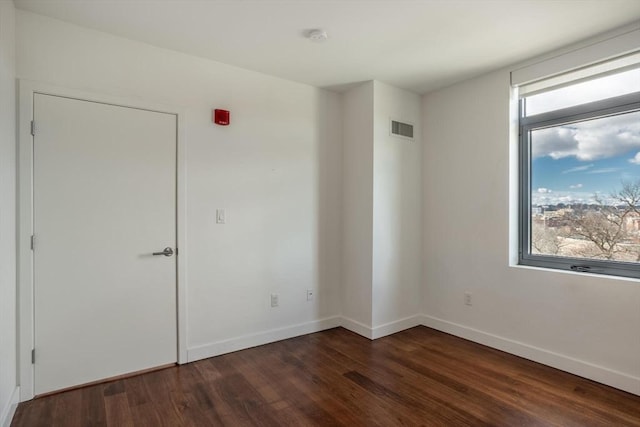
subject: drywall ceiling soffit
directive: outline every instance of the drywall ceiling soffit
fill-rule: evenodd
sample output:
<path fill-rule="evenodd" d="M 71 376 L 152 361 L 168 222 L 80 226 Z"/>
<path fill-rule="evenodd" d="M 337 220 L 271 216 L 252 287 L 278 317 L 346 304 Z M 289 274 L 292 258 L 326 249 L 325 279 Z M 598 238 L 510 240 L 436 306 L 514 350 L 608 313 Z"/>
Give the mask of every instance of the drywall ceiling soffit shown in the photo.
<path fill-rule="evenodd" d="M 338 89 L 348 87 L 350 83 L 375 79 L 419 93 L 424 93 L 525 59 L 640 20 L 640 0 L 309 0 L 82 0 L 13 0 L 18 8 L 101 31 L 260 72 L 320 87 Z M 320 44 L 305 38 L 305 31 L 316 28 L 325 29 L 330 37 Z"/>

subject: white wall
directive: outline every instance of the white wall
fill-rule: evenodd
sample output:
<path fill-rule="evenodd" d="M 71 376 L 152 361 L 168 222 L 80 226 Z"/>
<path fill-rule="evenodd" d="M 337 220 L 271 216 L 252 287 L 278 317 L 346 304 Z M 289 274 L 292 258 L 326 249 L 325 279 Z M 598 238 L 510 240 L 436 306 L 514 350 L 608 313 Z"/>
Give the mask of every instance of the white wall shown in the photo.
<path fill-rule="evenodd" d="M 424 130 L 424 281 L 426 324 L 474 340 L 639 394 L 640 389 L 640 283 L 636 280 L 617 279 L 574 273 L 509 266 L 510 223 L 514 210 L 510 208 L 510 162 L 517 151 L 517 142 L 510 138 L 509 116 L 510 102 L 510 80 L 508 70 L 501 70 L 427 95 L 423 98 Z M 463 293 L 472 292 L 473 306 L 465 306 Z"/>
<path fill-rule="evenodd" d="M 187 226 L 187 280 L 187 340 L 190 360 L 334 325 L 340 310 L 341 214 L 341 106 L 338 94 L 86 29 L 19 10 L 17 16 L 17 77 L 104 94 L 146 100 L 180 107 L 185 112 L 183 134 L 186 146 Z M 210 115 L 213 107 L 231 110 L 231 126 L 223 127 L 212 124 Z M 226 208 L 227 225 L 215 224 L 216 208 Z M 280 294 L 280 308 L 270 308 L 270 293 Z M 306 302 L 306 289 L 316 290 L 315 301 Z"/>
<path fill-rule="evenodd" d="M 343 306 L 344 326 L 370 338 L 375 338 L 419 324 L 418 315 L 421 311 L 421 268 L 422 254 L 421 227 L 421 107 L 420 96 L 377 81 L 368 81 L 342 94 L 345 114 L 343 136 L 343 231 Z M 390 118 L 415 124 L 415 139 L 411 141 L 390 135 Z"/>
<path fill-rule="evenodd" d="M 343 131 L 343 274 L 342 282 L 343 292 L 342 312 L 348 323 L 349 328 L 366 336 L 372 325 L 372 261 L 373 197 L 373 159 L 374 119 L 373 111 L 374 99 L 374 82 L 366 82 L 342 94 L 344 114 Z"/>
<path fill-rule="evenodd" d="M 422 182 L 421 173 L 422 163 L 421 96 L 380 82 L 374 81 L 374 94 L 373 239 L 373 275 L 372 279 L 373 297 L 372 323 L 375 328 L 417 315 L 421 312 L 421 287 L 422 239 L 418 230 L 422 230 Z M 390 118 L 414 124 L 414 141 L 390 135 Z"/>
<path fill-rule="evenodd" d="M 0 426 L 9 423 L 18 398 L 17 387 L 16 344 L 17 340 L 16 321 L 16 224 L 15 220 L 16 202 L 16 183 L 15 179 L 16 167 L 15 136 L 15 13 L 13 2 L 1 1 L 0 6 Z"/>

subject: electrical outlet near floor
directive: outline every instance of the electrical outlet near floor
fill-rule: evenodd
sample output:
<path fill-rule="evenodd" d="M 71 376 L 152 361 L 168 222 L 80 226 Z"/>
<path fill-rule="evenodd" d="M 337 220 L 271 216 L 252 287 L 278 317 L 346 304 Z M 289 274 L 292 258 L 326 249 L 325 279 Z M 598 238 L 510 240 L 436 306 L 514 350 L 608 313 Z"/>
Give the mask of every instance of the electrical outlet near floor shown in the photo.
<path fill-rule="evenodd" d="M 464 301 L 465 305 L 471 306 L 472 304 L 472 293 L 468 291 L 464 293 Z"/>
<path fill-rule="evenodd" d="M 307 301 L 311 301 L 314 300 L 315 293 L 314 290 L 310 289 L 309 288 L 306 292 Z"/>
<path fill-rule="evenodd" d="M 271 307 L 278 307 L 279 305 L 279 298 L 278 294 L 271 294 L 270 299 L 271 303 Z"/>
<path fill-rule="evenodd" d="M 226 214 L 225 209 L 216 209 L 216 223 L 219 224 L 226 224 Z"/>

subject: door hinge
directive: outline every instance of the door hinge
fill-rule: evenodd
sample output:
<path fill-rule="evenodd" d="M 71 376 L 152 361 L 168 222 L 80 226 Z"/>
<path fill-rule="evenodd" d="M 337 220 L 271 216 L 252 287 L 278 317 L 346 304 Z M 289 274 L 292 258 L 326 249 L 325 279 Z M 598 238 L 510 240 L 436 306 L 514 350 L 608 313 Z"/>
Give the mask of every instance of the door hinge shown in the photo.
<path fill-rule="evenodd" d="M 31 363 L 34 364 L 35 364 L 35 349 L 32 349 L 31 356 Z"/>
<path fill-rule="evenodd" d="M 31 250 L 34 250 L 35 244 L 35 235 L 31 235 L 30 242 L 30 246 Z"/>
<path fill-rule="evenodd" d="M 32 120 L 30 124 L 31 127 L 30 130 L 32 136 L 35 136 L 35 121 Z"/>

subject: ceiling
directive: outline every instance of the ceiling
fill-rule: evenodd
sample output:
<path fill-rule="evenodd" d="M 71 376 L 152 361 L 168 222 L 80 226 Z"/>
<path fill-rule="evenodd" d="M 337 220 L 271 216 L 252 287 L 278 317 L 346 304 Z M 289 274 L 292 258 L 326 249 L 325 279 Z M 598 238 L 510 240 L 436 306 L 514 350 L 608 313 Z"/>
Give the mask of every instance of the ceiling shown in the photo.
<path fill-rule="evenodd" d="M 374 79 L 419 93 L 424 93 L 546 52 L 624 25 L 640 20 L 640 0 L 13 0 L 17 7 L 79 25 L 178 51 L 316 86 L 338 90 L 358 82 Z M 325 29 L 330 37 L 324 42 L 314 42 L 304 37 L 307 31 L 316 28 Z"/>

